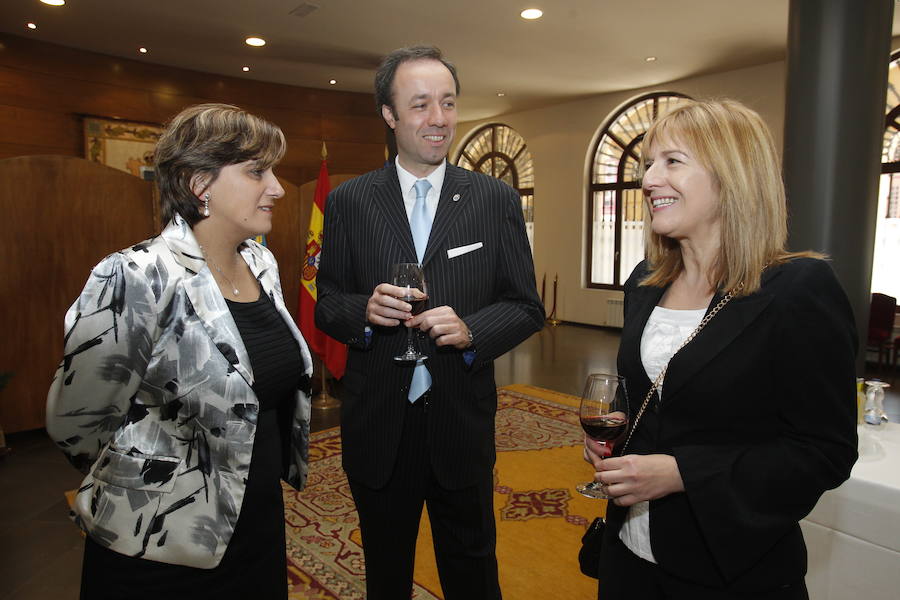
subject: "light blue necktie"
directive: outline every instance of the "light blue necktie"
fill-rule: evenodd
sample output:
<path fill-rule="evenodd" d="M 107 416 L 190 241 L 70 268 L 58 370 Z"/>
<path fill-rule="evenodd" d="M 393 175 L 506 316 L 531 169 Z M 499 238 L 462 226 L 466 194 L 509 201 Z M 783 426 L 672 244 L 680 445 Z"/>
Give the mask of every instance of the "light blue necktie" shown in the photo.
<path fill-rule="evenodd" d="M 422 179 L 415 182 L 416 199 L 410 219 L 410 225 L 418 260 L 420 264 L 424 256 L 432 224 L 426 205 L 426 197 L 431 185 L 427 180 Z M 413 375 L 408 395 L 408 401 L 413 402 L 430 389 L 432 381 L 431 375 L 424 363 L 420 362 L 414 369 Z"/>

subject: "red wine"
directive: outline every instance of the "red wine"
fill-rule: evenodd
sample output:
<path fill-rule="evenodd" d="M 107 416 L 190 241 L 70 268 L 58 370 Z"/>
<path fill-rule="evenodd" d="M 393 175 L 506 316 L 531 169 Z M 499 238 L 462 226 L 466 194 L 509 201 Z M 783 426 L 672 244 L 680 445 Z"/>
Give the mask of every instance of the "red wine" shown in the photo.
<path fill-rule="evenodd" d="M 399 299 L 411 305 L 411 312 L 413 315 L 417 315 L 423 311 L 425 306 L 425 300 L 428 298 L 419 298 L 411 296 L 401 297 Z"/>
<path fill-rule="evenodd" d="M 628 420 L 625 418 L 617 416 L 601 416 L 599 417 L 582 417 L 580 420 L 582 426 L 587 435 L 593 439 L 599 441 L 615 441 L 624 435 L 627 426 Z"/>

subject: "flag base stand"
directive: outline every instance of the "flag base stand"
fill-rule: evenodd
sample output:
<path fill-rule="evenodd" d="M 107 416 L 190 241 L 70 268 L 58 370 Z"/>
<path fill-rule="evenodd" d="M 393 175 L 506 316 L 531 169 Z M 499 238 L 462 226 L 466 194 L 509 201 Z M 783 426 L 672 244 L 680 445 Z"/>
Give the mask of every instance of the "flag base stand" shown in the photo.
<path fill-rule="evenodd" d="M 324 361 L 320 361 L 320 381 L 321 387 L 319 393 L 313 397 L 311 404 L 312 409 L 326 410 L 339 407 L 341 404 L 340 400 L 330 395 L 328 391 L 326 372 Z"/>
<path fill-rule="evenodd" d="M 332 396 L 326 391 L 324 389 L 312 399 L 312 408 L 322 410 L 336 408 L 340 406 L 341 404 L 340 400 Z"/>

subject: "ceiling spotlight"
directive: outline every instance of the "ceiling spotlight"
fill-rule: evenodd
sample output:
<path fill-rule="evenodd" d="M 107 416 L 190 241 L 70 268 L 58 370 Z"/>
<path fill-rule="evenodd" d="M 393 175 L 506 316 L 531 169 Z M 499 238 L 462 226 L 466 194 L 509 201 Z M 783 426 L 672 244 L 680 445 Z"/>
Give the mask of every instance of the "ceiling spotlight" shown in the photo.
<path fill-rule="evenodd" d="M 533 20 L 541 18 L 543 14 L 542 10 L 536 8 L 524 9 L 520 14 L 521 18 L 528 20 Z"/>
<path fill-rule="evenodd" d="M 43 3 L 47 5 L 56 6 L 61 6 L 65 4 L 65 0 L 39 0 Z"/>
<path fill-rule="evenodd" d="M 141 53 L 144 54 L 148 53 L 148 49 L 145 47 L 141 47 L 137 50 Z"/>
<path fill-rule="evenodd" d="M 655 56 L 649 56 L 645 58 L 646 63 L 647 62 L 653 62 L 657 60 L 657 57 Z"/>
<path fill-rule="evenodd" d="M 250 46 L 259 47 L 263 46 L 267 43 L 264 39 L 257 37 L 249 37 L 245 39 L 245 43 Z"/>
<path fill-rule="evenodd" d="M 497 97 L 503 97 L 505 96 L 505 92 L 497 92 Z"/>
<path fill-rule="evenodd" d="M 243 72 L 249 72 L 251 70 L 249 66 L 243 66 L 242 69 Z"/>
<path fill-rule="evenodd" d="M 32 22 L 28 22 L 26 26 L 30 29 L 33 30 L 37 29 L 37 25 L 36 24 Z"/>
<path fill-rule="evenodd" d="M 330 79 L 329 82 L 332 85 L 334 85 L 338 82 L 334 79 Z"/>

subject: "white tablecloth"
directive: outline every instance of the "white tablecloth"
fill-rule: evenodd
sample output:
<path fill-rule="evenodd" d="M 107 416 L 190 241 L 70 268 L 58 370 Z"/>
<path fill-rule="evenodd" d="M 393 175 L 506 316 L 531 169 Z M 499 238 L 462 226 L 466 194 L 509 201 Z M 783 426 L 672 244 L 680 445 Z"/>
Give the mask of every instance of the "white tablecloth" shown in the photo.
<path fill-rule="evenodd" d="M 809 554 L 809 571 L 806 579 L 811 600 L 900 600 L 900 424 L 888 423 L 875 430 L 860 425 L 860 457 L 853 469 L 850 479 L 838 488 L 825 493 L 813 511 L 801 523 Z"/>

